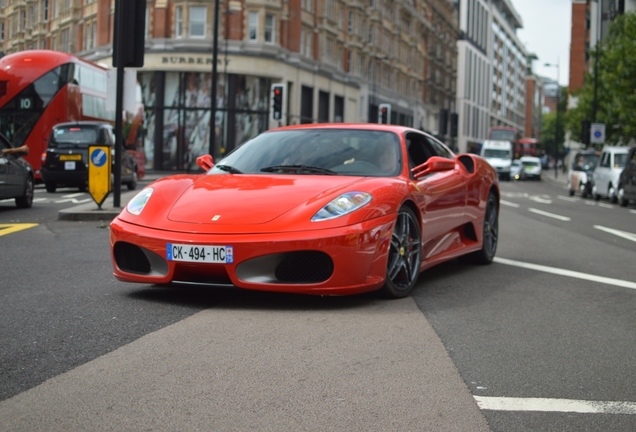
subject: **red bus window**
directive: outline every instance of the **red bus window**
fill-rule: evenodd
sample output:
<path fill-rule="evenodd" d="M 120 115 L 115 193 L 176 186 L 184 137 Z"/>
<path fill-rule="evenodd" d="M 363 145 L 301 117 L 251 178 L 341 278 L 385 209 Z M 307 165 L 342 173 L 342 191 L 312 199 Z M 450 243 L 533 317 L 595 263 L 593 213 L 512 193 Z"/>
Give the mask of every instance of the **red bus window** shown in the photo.
<path fill-rule="evenodd" d="M 3 96 L 7 94 L 8 82 L 9 81 L 0 81 L 0 96 Z"/>

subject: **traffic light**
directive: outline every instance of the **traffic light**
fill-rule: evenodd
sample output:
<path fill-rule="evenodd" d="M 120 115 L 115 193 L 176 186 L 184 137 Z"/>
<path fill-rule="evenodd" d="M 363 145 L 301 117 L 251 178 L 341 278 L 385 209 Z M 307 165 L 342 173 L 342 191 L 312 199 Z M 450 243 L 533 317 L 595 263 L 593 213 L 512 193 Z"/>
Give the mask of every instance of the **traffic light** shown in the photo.
<path fill-rule="evenodd" d="M 581 142 L 584 144 L 588 145 L 590 144 L 591 136 L 591 122 L 587 119 L 582 121 L 582 125 Z"/>
<path fill-rule="evenodd" d="M 271 88 L 272 90 L 272 119 L 277 120 L 281 120 L 283 116 L 284 87 L 284 84 L 273 84 Z"/>
<path fill-rule="evenodd" d="M 450 134 L 451 138 L 454 138 L 458 136 L 458 113 L 454 112 L 450 114 Z"/>
<path fill-rule="evenodd" d="M 391 118 L 391 104 L 385 103 L 379 105 L 378 119 L 378 123 L 381 124 L 390 124 Z"/>
<path fill-rule="evenodd" d="M 440 110 L 439 121 L 439 131 L 438 135 L 443 136 L 447 135 L 448 125 L 448 116 L 449 112 L 448 109 L 442 109 Z"/>
<path fill-rule="evenodd" d="M 116 0 L 116 6 L 113 48 L 113 66 L 118 68 L 117 62 L 119 58 L 119 37 L 122 36 L 122 57 L 123 67 L 143 67 L 144 64 L 146 20 L 146 0 Z M 118 32 L 118 26 L 117 19 L 119 15 L 123 17 L 121 29 L 121 35 Z M 123 12 L 118 9 L 123 7 Z"/>

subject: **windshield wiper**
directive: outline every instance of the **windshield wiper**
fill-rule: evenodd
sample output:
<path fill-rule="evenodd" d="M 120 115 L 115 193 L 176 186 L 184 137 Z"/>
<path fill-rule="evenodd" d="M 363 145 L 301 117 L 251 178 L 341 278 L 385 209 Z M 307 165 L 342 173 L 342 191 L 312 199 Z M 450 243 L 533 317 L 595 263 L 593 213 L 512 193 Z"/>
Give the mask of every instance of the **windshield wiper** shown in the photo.
<path fill-rule="evenodd" d="M 337 175 L 338 173 L 328 169 L 324 168 L 306 165 L 276 165 L 263 168 L 259 171 L 266 172 L 278 172 L 301 173 L 323 174 L 330 175 Z"/>
<path fill-rule="evenodd" d="M 217 168 L 220 170 L 231 173 L 232 174 L 243 174 L 243 172 L 239 170 L 238 169 L 228 165 L 226 165 L 220 164 L 222 165 L 215 165 L 215 168 Z"/>

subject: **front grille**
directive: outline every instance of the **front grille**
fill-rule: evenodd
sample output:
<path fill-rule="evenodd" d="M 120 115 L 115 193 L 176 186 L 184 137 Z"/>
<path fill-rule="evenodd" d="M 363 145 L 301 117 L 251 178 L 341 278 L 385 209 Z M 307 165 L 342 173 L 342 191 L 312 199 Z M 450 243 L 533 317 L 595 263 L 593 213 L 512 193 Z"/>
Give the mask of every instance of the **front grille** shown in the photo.
<path fill-rule="evenodd" d="M 326 281 L 332 275 L 334 268 L 333 262 L 329 255 L 319 251 L 297 251 L 299 252 L 288 253 L 275 269 L 275 278 L 283 282 L 292 283 L 318 283 Z"/>
<path fill-rule="evenodd" d="M 122 271 L 141 274 L 148 274 L 151 270 L 151 266 L 150 262 L 140 247 L 126 242 L 117 242 L 114 247 L 114 255 L 117 265 Z"/>

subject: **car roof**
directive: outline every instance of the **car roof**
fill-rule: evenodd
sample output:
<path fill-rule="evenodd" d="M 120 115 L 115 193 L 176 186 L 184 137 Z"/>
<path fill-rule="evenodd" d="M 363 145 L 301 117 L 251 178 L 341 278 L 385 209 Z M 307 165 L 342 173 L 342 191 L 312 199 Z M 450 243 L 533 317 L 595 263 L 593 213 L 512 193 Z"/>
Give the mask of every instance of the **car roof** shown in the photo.
<path fill-rule="evenodd" d="M 76 126 L 89 126 L 104 127 L 108 126 L 109 127 L 113 127 L 110 123 L 98 121 L 75 121 L 73 122 L 65 122 L 56 124 L 53 128 L 69 127 Z"/>

